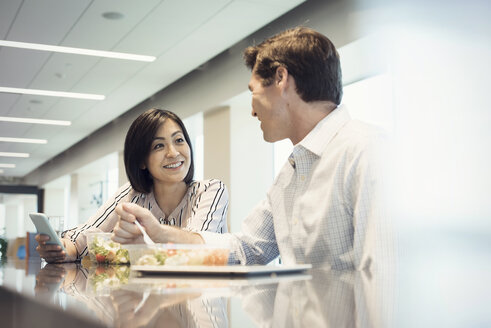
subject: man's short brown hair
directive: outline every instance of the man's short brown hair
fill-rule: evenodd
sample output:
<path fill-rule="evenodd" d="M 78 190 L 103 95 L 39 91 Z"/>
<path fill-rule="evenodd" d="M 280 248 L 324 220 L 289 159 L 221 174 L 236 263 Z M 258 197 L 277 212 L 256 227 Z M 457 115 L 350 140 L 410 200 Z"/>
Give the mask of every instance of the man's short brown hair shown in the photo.
<path fill-rule="evenodd" d="M 303 26 L 287 30 L 267 39 L 258 45 L 246 48 L 244 52 L 244 59 L 247 66 L 262 79 L 263 86 L 270 86 L 273 82 L 277 68 L 281 66 L 286 68 L 289 74 L 294 77 L 298 94 L 304 102 L 319 101 L 331 101 L 339 106 L 342 96 L 342 76 L 339 55 L 331 41 L 324 35 L 312 29 Z"/>

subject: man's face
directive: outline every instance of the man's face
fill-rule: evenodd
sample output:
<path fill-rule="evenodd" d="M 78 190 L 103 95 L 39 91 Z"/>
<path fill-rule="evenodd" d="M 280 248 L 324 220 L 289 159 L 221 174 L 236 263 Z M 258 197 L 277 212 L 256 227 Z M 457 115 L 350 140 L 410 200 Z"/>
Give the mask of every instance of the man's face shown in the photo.
<path fill-rule="evenodd" d="M 264 87 L 260 78 L 253 72 L 248 87 L 252 94 L 252 115 L 258 118 L 261 123 L 261 128 L 263 132 L 263 137 L 266 142 L 275 142 L 283 139 L 288 138 L 287 129 L 290 124 L 285 106 L 285 103 L 281 94 L 281 89 L 276 81 L 271 84 L 271 85 Z"/>

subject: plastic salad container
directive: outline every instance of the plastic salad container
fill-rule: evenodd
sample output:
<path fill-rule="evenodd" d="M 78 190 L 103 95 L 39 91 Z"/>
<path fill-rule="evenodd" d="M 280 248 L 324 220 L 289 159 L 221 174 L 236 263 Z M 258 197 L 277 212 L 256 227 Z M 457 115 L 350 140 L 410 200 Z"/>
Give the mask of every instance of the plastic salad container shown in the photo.
<path fill-rule="evenodd" d="M 223 265 L 227 265 L 229 254 L 229 249 L 207 245 L 185 244 L 160 244 L 150 245 L 141 244 L 137 245 L 123 245 L 129 252 L 130 261 L 132 265 L 146 265 L 157 266 L 161 265 L 172 266 L 188 266 L 205 265 L 210 266 Z"/>
<path fill-rule="evenodd" d="M 87 239 L 88 251 L 90 259 L 93 263 L 118 264 L 129 264 L 129 256 L 128 251 L 120 246 L 122 245 L 111 240 L 111 233 L 90 232 L 85 234 Z"/>

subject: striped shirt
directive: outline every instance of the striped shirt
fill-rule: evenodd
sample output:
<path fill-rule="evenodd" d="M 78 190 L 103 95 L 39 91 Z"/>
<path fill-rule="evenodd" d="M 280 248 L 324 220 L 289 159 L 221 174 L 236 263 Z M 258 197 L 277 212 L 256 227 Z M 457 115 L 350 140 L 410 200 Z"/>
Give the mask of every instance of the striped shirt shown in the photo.
<path fill-rule="evenodd" d="M 124 185 L 85 223 L 62 233 L 62 237 L 69 239 L 75 244 L 79 259 L 87 255 L 87 245 L 85 233 L 90 232 L 112 232 L 119 218 L 114 209 L 122 202 L 129 202 L 137 204 L 149 210 L 160 223 L 178 227 L 194 232 L 205 231 L 220 233 L 227 232 L 228 193 L 224 183 L 215 179 L 200 181 L 193 181 L 189 186 L 187 192 L 179 204 L 167 217 L 159 207 L 153 192 L 147 194 L 136 192 L 128 182 Z"/>
<path fill-rule="evenodd" d="M 383 135 L 379 129 L 352 119 L 344 106 L 339 106 L 316 125 L 302 141 L 295 145 L 292 153 L 268 191 L 266 199 L 261 202 L 243 222 L 241 233 L 218 235 L 208 232 L 199 232 L 207 244 L 227 244 L 232 250 L 229 262 L 247 264 L 266 264 L 280 255 L 283 263 L 288 264 L 310 263 L 315 267 L 329 267 L 333 269 L 362 269 L 372 261 L 375 236 L 381 237 L 380 228 L 381 215 L 378 195 L 380 180 L 378 161 L 379 157 L 378 152 Z"/>

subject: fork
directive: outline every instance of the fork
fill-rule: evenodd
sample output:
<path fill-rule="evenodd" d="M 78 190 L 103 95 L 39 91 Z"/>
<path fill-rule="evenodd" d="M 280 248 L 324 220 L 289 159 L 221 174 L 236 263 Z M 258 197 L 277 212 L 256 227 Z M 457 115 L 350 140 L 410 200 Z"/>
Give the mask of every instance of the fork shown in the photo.
<path fill-rule="evenodd" d="M 151 238 L 148 235 L 145 230 L 137 220 L 135 220 L 135 223 L 139 230 L 142 232 L 144 241 L 147 245 L 153 245 L 155 244 Z"/>

